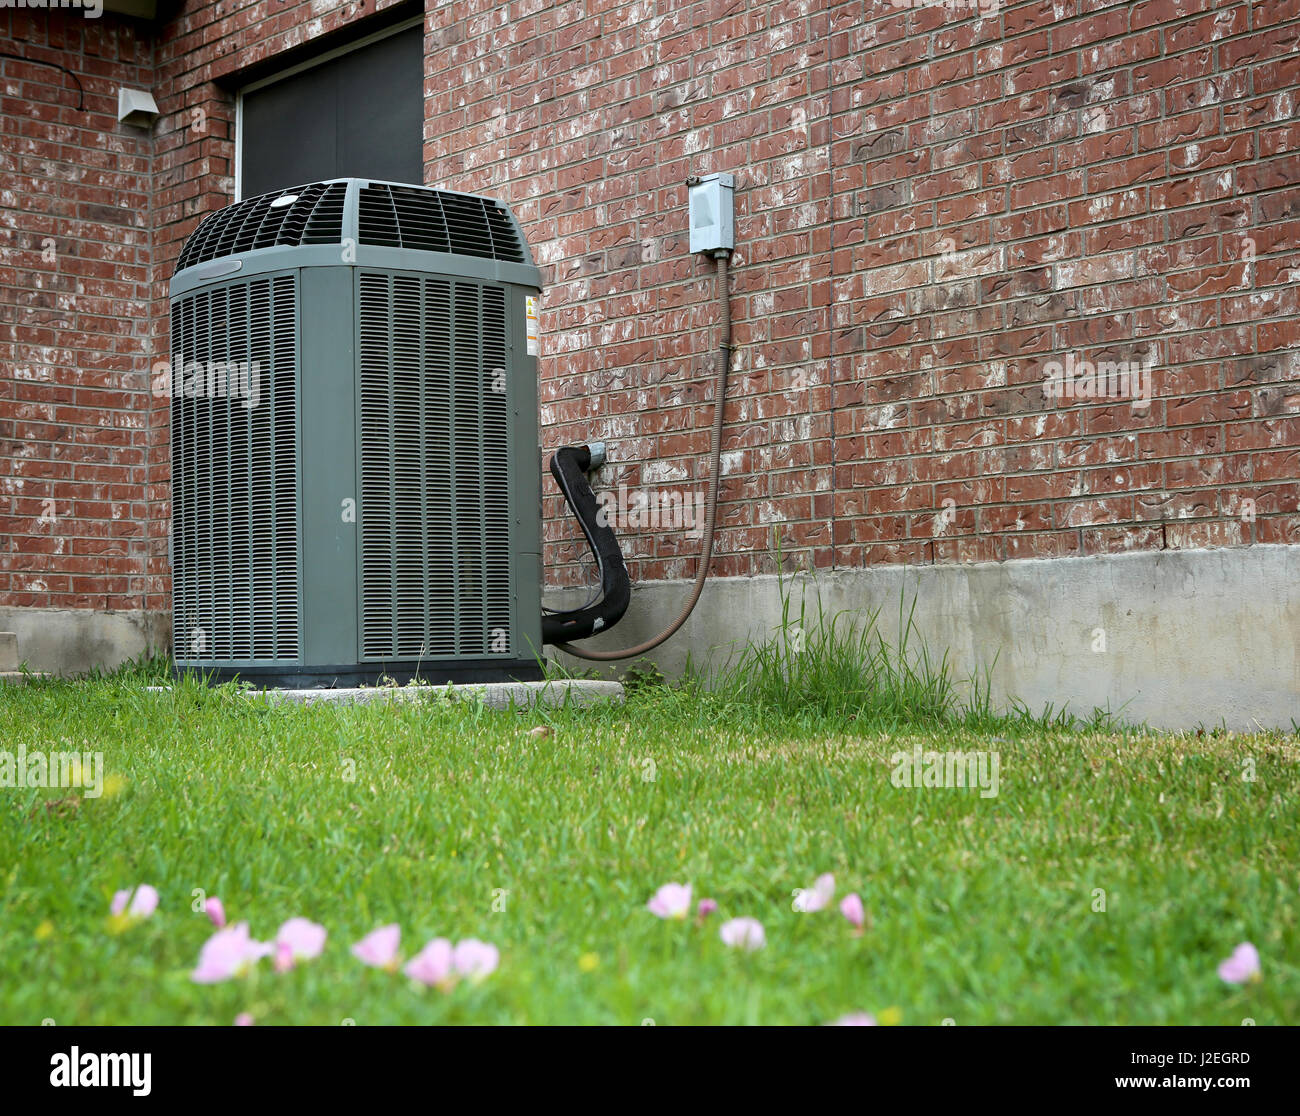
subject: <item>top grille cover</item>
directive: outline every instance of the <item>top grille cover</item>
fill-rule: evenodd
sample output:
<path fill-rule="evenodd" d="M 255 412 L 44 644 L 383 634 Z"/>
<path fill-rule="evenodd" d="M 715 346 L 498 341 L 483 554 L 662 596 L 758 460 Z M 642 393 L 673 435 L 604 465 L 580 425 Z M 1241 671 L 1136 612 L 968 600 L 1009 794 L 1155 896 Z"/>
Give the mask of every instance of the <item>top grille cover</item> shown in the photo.
<path fill-rule="evenodd" d="M 362 244 L 437 252 L 522 264 L 532 263 L 518 226 L 505 206 L 490 198 L 428 188 L 364 180 L 344 179 L 282 189 L 238 202 L 206 217 L 186 242 L 177 262 L 177 273 L 203 262 L 265 248 L 314 244 Z M 356 184 L 355 200 L 349 197 L 349 187 Z"/>
<path fill-rule="evenodd" d="M 231 205 L 206 217 L 187 241 L 178 260 L 177 271 L 210 260 L 266 247 L 320 243 L 340 243 L 342 239 L 345 182 L 314 184 L 266 194 Z M 290 204 L 271 205 L 280 198 L 296 196 Z"/>
<path fill-rule="evenodd" d="M 517 263 L 525 263 L 521 243 L 508 214 L 499 203 L 482 197 L 383 184 L 373 184 L 360 190 L 358 242 L 482 257 Z"/>

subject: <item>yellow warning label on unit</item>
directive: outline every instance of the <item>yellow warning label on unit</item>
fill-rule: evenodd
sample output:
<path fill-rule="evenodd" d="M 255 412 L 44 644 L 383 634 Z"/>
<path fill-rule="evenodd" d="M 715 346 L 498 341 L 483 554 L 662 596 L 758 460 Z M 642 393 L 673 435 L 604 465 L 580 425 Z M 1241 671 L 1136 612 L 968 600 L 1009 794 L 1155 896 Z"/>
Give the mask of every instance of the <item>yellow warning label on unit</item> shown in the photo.
<path fill-rule="evenodd" d="M 536 296 L 526 296 L 526 349 L 528 355 L 535 356 L 539 355 L 538 310 Z"/>

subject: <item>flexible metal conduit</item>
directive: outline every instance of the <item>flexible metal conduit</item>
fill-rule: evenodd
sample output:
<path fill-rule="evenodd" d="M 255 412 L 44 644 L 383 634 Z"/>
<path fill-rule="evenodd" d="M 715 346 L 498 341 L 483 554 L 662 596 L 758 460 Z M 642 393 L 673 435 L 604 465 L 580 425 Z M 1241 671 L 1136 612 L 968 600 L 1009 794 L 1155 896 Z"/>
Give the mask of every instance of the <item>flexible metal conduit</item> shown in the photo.
<path fill-rule="evenodd" d="M 678 617 L 661 633 L 631 648 L 609 651 L 586 650 L 567 643 L 556 643 L 562 651 L 579 658 L 592 661 L 615 661 L 639 656 L 657 647 L 677 632 L 691 614 L 701 595 L 711 565 L 720 475 L 720 459 L 727 376 L 732 352 L 732 335 L 729 290 L 729 253 L 721 252 L 717 255 L 716 282 L 721 334 L 718 355 L 714 393 L 715 405 L 710 458 L 711 465 L 702 548 L 692 593 Z"/>

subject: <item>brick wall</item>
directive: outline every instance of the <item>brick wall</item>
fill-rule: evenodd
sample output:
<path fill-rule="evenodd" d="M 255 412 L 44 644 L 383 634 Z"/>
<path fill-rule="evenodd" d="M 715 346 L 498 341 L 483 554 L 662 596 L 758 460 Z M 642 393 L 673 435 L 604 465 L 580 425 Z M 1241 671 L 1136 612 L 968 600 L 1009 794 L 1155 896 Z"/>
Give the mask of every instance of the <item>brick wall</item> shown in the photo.
<path fill-rule="evenodd" d="M 685 178 L 721 169 L 737 175 L 736 328 L 716 573 L 735 576 L 770 568 L 772 530 L 819 567 L 982 560 L 1300 540 L 1300 303 L 1288 271 L 1300 268 L 1299 2 L 1057 0 L 943 7 L 915 2 L 586 0 L 430 0 L 427 9 L 425 182 L 503 196 L 522 218 L 545 279 L 542 374 L 544 445 L 603 437 L 611 445 L 605 487 L 704 489 L 716 310 L 712 263 L 688 254 Z M 153 314 L 123 313 L 157 356 L 166 355 L 165 285 L 180 245 L 202 214 L 232 199 L 232 99 L 221 83 L 243 68 L 370 15 L 371 4 L 190 2 L 154 40 L 155 91 L 164 114 L 132 173 L 149 176 L 152 240 L 139 242 Z M 148 456 L 146 606 L 166 605 L 166 408 L 146 395 L 120 413 Z M 1151 400 L 1046 400 L 1042 388 L 1048 365 L 1132 361 L 1150 373 Z M 59 127 L 72 127 L 61 76 L 22 70 L 21 106 L 5 107 L 4 158 L 52 112 Z M 635 579 L 692 575 L 698 539 L 645 528 L 623 533 Z M 17 598 L 15 556 L 47 570 L 28 503 L 4 522 L 13 543 L 0 572 L 11 603 L 58 603 Z M 547 497 L 550 580 L 581 581 L 578 535 Z M 140 335 L 88 324 L 70 333 L 123 359 Z M 86 133 L 71 167 L 93 167 L 98 145 L 128 143 L 111 117 Z M 86 467 L 71 438 L 48 436 L 44 468 Z M 101 68 L 109 46 L 57 44 L 62 59 L 84 52 Z M 42 292 L 10 273 L 15 305 Z M 38 388 L 6 377 L 4 401 Z M 80 355 L 63 366 L 69 377 L 89 375 Z M 118 176 L 134 149 L 111 147 Z M 3 62 L 9 100 L 17 63 Z M 28 246 L 24 273 L 41 270 Z"/>
<path fill-rule="evenodd" d="M 435 14 L 430 55 L 427 180 L 508 195 L 525 221 L 551 284 L 544 305 L 543 401 L 549 440 L 607 437 L 620 481 L 703 486 L 710 390 L 711 264 L 689 256 L 684 232 L 686 175 L 730 170 L 738 178 L 735 283 L 738 351 L 728 407 L 719 573 L 755 573 L 774 526 L 819 567 L 1000 559 L 1297 540 L 1300 535 L 1300 301 L 1286 271 L 1300 265 L 1300 125 L 1294 120 L 1300 73 L 1300 3 L 1069 0 L 951 5 L 734 0 L 706 3 L 529 0 L 465 5 L 458 22 Z M 1064 361 L 1150 361 L 1151 403 L 1044 399 L 1044 366 Z M 635 577 L 690 576 L 695 543 L 648 530 L 628 542 Z M 552 559 L 570 563 L 580 550 L 568 525 L 551 524 Z"/>
<path fill-rule="evenodd" d="M 152 80 L 152 49 L 125 20 L 83 18 L 79 13 L 0 9 L 0 51 L 29 59 L 0 58 L 0 605 L 106 610 L 139 608 L 145 585 L 147 504 L 148 396 L 143 372 L 150 332 L 150 273 L 151 145 L 147 133 L 117 124 L 117 87 L 149 88 Z M 37 62 L 55 62 L 76 76 Z"/>

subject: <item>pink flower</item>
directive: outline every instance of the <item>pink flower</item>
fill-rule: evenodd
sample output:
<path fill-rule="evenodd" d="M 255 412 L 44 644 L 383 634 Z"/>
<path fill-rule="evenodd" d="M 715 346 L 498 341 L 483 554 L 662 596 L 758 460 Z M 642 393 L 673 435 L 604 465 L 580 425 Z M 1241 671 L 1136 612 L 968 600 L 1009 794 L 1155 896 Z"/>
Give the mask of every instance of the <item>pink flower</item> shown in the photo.
<path fill-rule="evenodd" d="M 404 971 L 411 979 L 428 986 L 449 985 L 453 974 L 453 960 L 454 952 L 450 941 L 444 938 L 438 938 L 429 942 L 406 966 Z"/>
<path fill-rule="evenodd" d="M 1236 946 L 1230 957 L 1218 965 L 1218 975 L 1224 982 L 1232 984 L 1243 984 L 1260 978 L 1260 961 L 1257 949 L 1249 941 Z"/>
<path fill-rule="evenodd" d="M 793 910 L 803 913 L 809 913 L 821 910 L 828 906 L 833 899 L 835 886 L 833 874 L 827 873 L 818 877 L 811 889 L 799 890 L 795 896 L 793 904 Z"/>
<path fill-rule="evenodd" d="M 878 1026 L 877 1021 L 874 1016 L 868 1013 L 857 1012 L 846 1015 L 827 1025 L 832 1026 Z"/>
<path fill-rule="evenodd" d="M 697 917 L 700 922 L 704 921 L 711 915 L 718 911 L 718 905 L 715 899 L 710 898 L 700 899 L 697 909 Z"/>
<path fill-rule="evenodd" d="M 742 917 L 729 920 L 720 927 L 720 938 L 727 946 L 753 951 L 765 946 L 765 934 L 763 926 L 757 919 Z"/>
<path fill-rule="evenodd" d="M 458 942 L 453 953 L 453 965 L 457 973 L 477 981 L 485 978 L 497 968 L 499 961 L 499 950 L 495 946 L 473 939 Z"/>
<path fill-rule="evenodd" d="M 300 917 L 288 920 L 280 928 L 276 936 L 276 970 L 282 972 L 292 967 L 296 962 L 315 958 L 322 952 L 327 936 L 325 927 Z"/>
<path fill-rule="evenodd" d="M 684 919 L 690 911 L 692 891 L 691 885 L 682 885 L 675 883 L 669 883 L 660 887 L 647 904 L 647 909 L 653 914 L 662 919 Z"/>
<path fill-rule="evenodd" d="M 242 974 L 262 957 L 266 956 L 274 949 L 270 944 L 257 942 L 251 939 L 247 922 L 241 922 L 230 928 L 216 931 L 202 947 L 198 964 L 190 978 L 197 983 L 217 983 Z"/>
<path fill-rule="evenodd" d="M 374 931 L 352 947 L 352 953 L 367 965 L 383 968 L 395 968 L 398 963 L 398 952 L 401 932 L 398 924 L 390 924 Z"/>
<path fill-rule="evenodd" d="M 222 901 L 216 897 L 209 897 L 204 902 L 204 911 L 210 919 L 214 926 L 220 929 L 226 926 L 226 916 Z"/>
<path fill-rule="evenodd" d="M 158 907 L 159 897 L 157 890 L 148 884 L 140 884 L 136 888 L 120 890 L 115 893 L 111 902 L 111 914 L 118 917 L 125 917 L 132 921 L 143 919 L 152 915 Z"/>
<path fill-rule="evenodd" d="M 839 909 L 845 918 L 859 931 L 863 928 L 865 921 L 865 912 L 863 903 L 858 893 L 850 893 L 841 901 Z"/>
<path fill-rule="evenodd" d="M 254 1018 L 250 1013 L 244 1012 L 236 1016 L 233 1026 L 250 1027 L 254 1025 Z"/>

